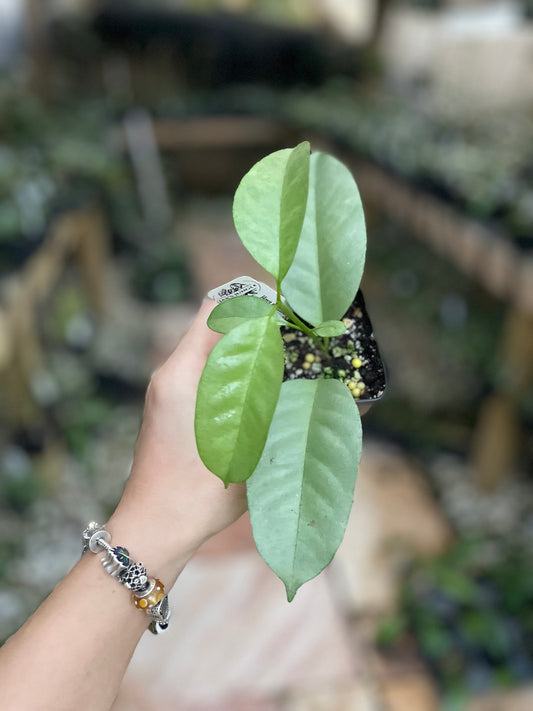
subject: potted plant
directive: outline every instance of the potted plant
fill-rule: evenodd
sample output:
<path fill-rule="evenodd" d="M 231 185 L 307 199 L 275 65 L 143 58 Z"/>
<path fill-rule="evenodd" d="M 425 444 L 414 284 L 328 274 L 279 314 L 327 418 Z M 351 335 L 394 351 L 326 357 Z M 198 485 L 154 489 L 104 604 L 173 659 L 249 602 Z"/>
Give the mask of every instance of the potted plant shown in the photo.
<path fill-rule="evenodd" d="M 316 576 L 330 562 L 343 537 L 351 506 L 361 451 L 362 433 L 358 403 L 378 398 L 384 390 L 383 368 L 358 289 L 365 261 L 366 235 L 363 210 L 357 186 L 348 169 L 334 157 L 321 153 L 310 154 L 310 143 L 304 142 L 292 149 L 279 150 L 262 159 L 244 176 L 235 194 L 233 212 L 236 229 L 247 251 L 276 279 L 276 290 L 270 300 L 253 293 L 224 299 L 211 313 L 207 325 L 224 335 L 207 360 L 199 385 L 195 419 L 197 447 L 204 464 L 226 484 L 247 481 L 248 502 L 254 536 L 259 553 L 284 582 L 290 602 L 301 584 Z"/>

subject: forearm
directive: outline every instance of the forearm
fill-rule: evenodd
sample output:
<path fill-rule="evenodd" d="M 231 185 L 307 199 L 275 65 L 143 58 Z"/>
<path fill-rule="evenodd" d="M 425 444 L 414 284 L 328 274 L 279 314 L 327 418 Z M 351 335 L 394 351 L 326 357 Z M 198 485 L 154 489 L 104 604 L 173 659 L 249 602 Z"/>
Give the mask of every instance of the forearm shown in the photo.
<path fill-rule="evenodd" d="M 106 573 L 100 562 L 101 556 L 87 553 L 27 622 L 0 650 L 0 685 L 4 711 L 73 711 L 97 711 L 109 709 L 117 693 L 124 673 L 138 641 L 147 628 L 150 618 L 132 605 L 130 591 Z M 126 545 L 136 560 L 140 558 L 150 574 L 161 579 L 168 591 L 191 554 L 191 546 L 184 543 L 181 552 L 173 550 L 171 559 L 166 553 L 165 547 L 141 521 L 119 514 L 112 519 L 107 527 L 112 535 L 113 544 Z"/>

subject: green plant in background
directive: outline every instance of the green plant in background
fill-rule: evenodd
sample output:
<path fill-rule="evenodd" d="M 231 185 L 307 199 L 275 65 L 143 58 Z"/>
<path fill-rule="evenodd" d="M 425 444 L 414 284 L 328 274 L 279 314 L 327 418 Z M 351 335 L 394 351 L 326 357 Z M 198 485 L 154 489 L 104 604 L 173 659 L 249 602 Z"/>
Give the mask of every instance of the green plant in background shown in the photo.
<path fill-rule="evenodd" d="M 191 288 L 191 280 L 186 254 L 167 238 L 167 240 L 161 239 L 162 244 L 158 245 L 157 249 L 145 250 L 140 258 L 135 260 L 132 266 L 131 284 L 134 294 L 144 300 L 154 303 L 173 303 L 185 300 L 190 296 Z"/>
<path fill-rule="evenodd" d="M 186 107 L 182 99 L 168 98 L 157 105 L 157 112 L 176 115 L 188 115 L 191 111 L 232 112 L 266 115 L 278 118 L 304 132 L 317 131 L 352 152 L 379 164 L 400 178 L 452 204 L 460 211 L 495 227 L 519 246 L 532 249 L 533 193 L 530 157 L 524 147 L 533 141 L 533 123 L 527 113 L 514 111 L 475 113 L 470 113 L 454 101 L 445 104 L 429 102 L 425 91 L 398 94 L 335 76 L 324 85 L 310 90 L 300 87 L 284 91 L 254 86 L 244 91 L 232 87 L 206 93 L 196 92 Z M 533 0 L 526 1 L 533 7 Z"/>
<path fill-rule="evenodd" d="M 10 268 L 23 260 L 34 248 L 54 213 L 84 204 L 103 203 L 113 228 L 121 235 L 132 230 L 139 220 L 133 181 L 126 160 L 103 140 L 115 118 L 109 106 L 103 101 L 70 101 L 66 104 L 45 105 L 16 86 L 0 81 L 0 102 L 3 107 L 0 124 L 0 267 Z"/>
<path fill-rule="evenodd" d="M 531 558 L 527 550 L 513 542 L 486 538 L 482 539 L 462 539 L 444 555 L 432 560 L 415 563 L 407 573 L 403 587 L 399 612 L 383 621 L 378 636 L 378 641 L 382 647 L 393 647 L 408 635 L 413 634 L 420 650 L 446 695 L 451 696 L 486 691 L 492 688 L 530 681 L 533 677 L 533 574 Z"/>
<path fill-rule="evenodd" d="M 533 0 L 522 0 L 523 11 L 524 13 L 524 17 L 531 19 L 533 18 Z"/>
<path fill-rule="evenodd" d="M 42 493 L 43 487 L 37 475 L 32 471 L 19 476 L 11 476 L 2 471 L 0 473 L 0 500 L 4 506 L 20 515 L 25 514 Z M 5 553 L 5 547 L 0 546 L 0 572 L 3 568 L 3 561 Z"/>
<path fill-rule="evenodd" d="M 444 0 L 403 0 L 402 4 L 407 5 L 413 6 L 416 8 L 420 8 L 426 10 L 435 10 L 440 9 L 445 5 Z"/>
<path fill-rule="evenodd" d="M 203 462 L 226 483 L 248 481 L 248 500 L 254 535 L 259 552 L 284 583 L 290 601 L 300 585 L 317 575 L 331 560 L 342 539 L 350 510 L 361 449 L 362 433 L 359 412 L 350 389 L 336 379 L 283 380 L 284 354 L 280 325 L 306 333 L 324 353 L 328 351 L 329 339 L 347 331 L 341 319 L 355 298 L 364 267 L 366 238 L 363 210 L 357 186 L 348 169 L 329 154 L 311 153 L 307 141 L 295 148 L 278 151 L 261 160 L 245 175 L 236 192 L 233 211 L 236 228 L 246 249 L 276 279 L 277 297 L 275 305 L 253 296 L 235 297 L 216 306 L 209 319 L 210 328 L 225 334 L 208 359 L 199 386 L 195 423 L 197 446 Z"/>

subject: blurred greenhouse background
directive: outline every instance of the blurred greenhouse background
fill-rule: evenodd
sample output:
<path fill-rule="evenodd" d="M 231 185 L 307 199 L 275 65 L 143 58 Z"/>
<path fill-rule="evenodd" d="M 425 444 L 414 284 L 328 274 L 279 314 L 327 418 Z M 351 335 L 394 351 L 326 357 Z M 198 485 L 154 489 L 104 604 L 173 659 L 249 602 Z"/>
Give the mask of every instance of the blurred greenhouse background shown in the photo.
<path fill-rule="evenodd" d="M 255 552 L 246 518 L 202 549 L 175 586 L 176 630 L 154 644 L 143 639 L 115 708 L 119 710 L 234 711 L 517 711 L 533 709 L 533 2 L 527 0 L 0 0 L 0 641 L 6 640 L 77 560 L 79 532 L 87 520 L 106 520 L 120 495 L 131 462 L 148 378 L 181 337 L 206 291 L 244 273 L 265 280 L 237 240 L 231 218 L 232 195 L 242 175 L 266 153 L 304 140 L 341 158 L 352 170 L 362 194 L 368 228 L 368 252 L 363 291 L 389 375 L 386 396 L 364 417 L 365 449 L 351 522 L 335 563 L 287 605 L 282 587 Z"/>

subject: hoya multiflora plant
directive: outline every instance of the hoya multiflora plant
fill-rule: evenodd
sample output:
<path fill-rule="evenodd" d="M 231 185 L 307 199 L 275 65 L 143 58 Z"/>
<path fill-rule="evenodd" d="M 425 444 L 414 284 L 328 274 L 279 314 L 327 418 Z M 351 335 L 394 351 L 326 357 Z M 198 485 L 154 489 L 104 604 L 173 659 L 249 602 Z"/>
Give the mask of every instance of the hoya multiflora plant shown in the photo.
<path fill-rule="evenodd" d="M 208 323 L 213 330 L 225 334 L 209 356 L 198 389 L 195 423 L 198 451 L 205 465 L 226 483 L 247 481 L 248 501 L 255 541 L 260 554 L 285 584 L 289 601 L 300 586 L 318 574 L 332 559 L 342 539 L 351 507 L 363 440 L 358 407 L 348 386 L 332 377 L 284 381 L 284 343 L 279 327 L 297 329 L 307 334 L 326 355 L 330 338 L 340 336 L 347 330 L 341 319 L 355 298 L 363 271 L 366 247 L 366 233 L 362 206 L 356 183 L 346 167 L 330 155 L 311 152 L 306 141 L 291 149 L 280 150 L 264 158 L 245 175 L 235 194 L 233 209 L 235 226 L 246 249 L 276 280 L 277 299 L 273 305 L 255 296 L 239 296 L 222 302 L 212 311 Z"/>

